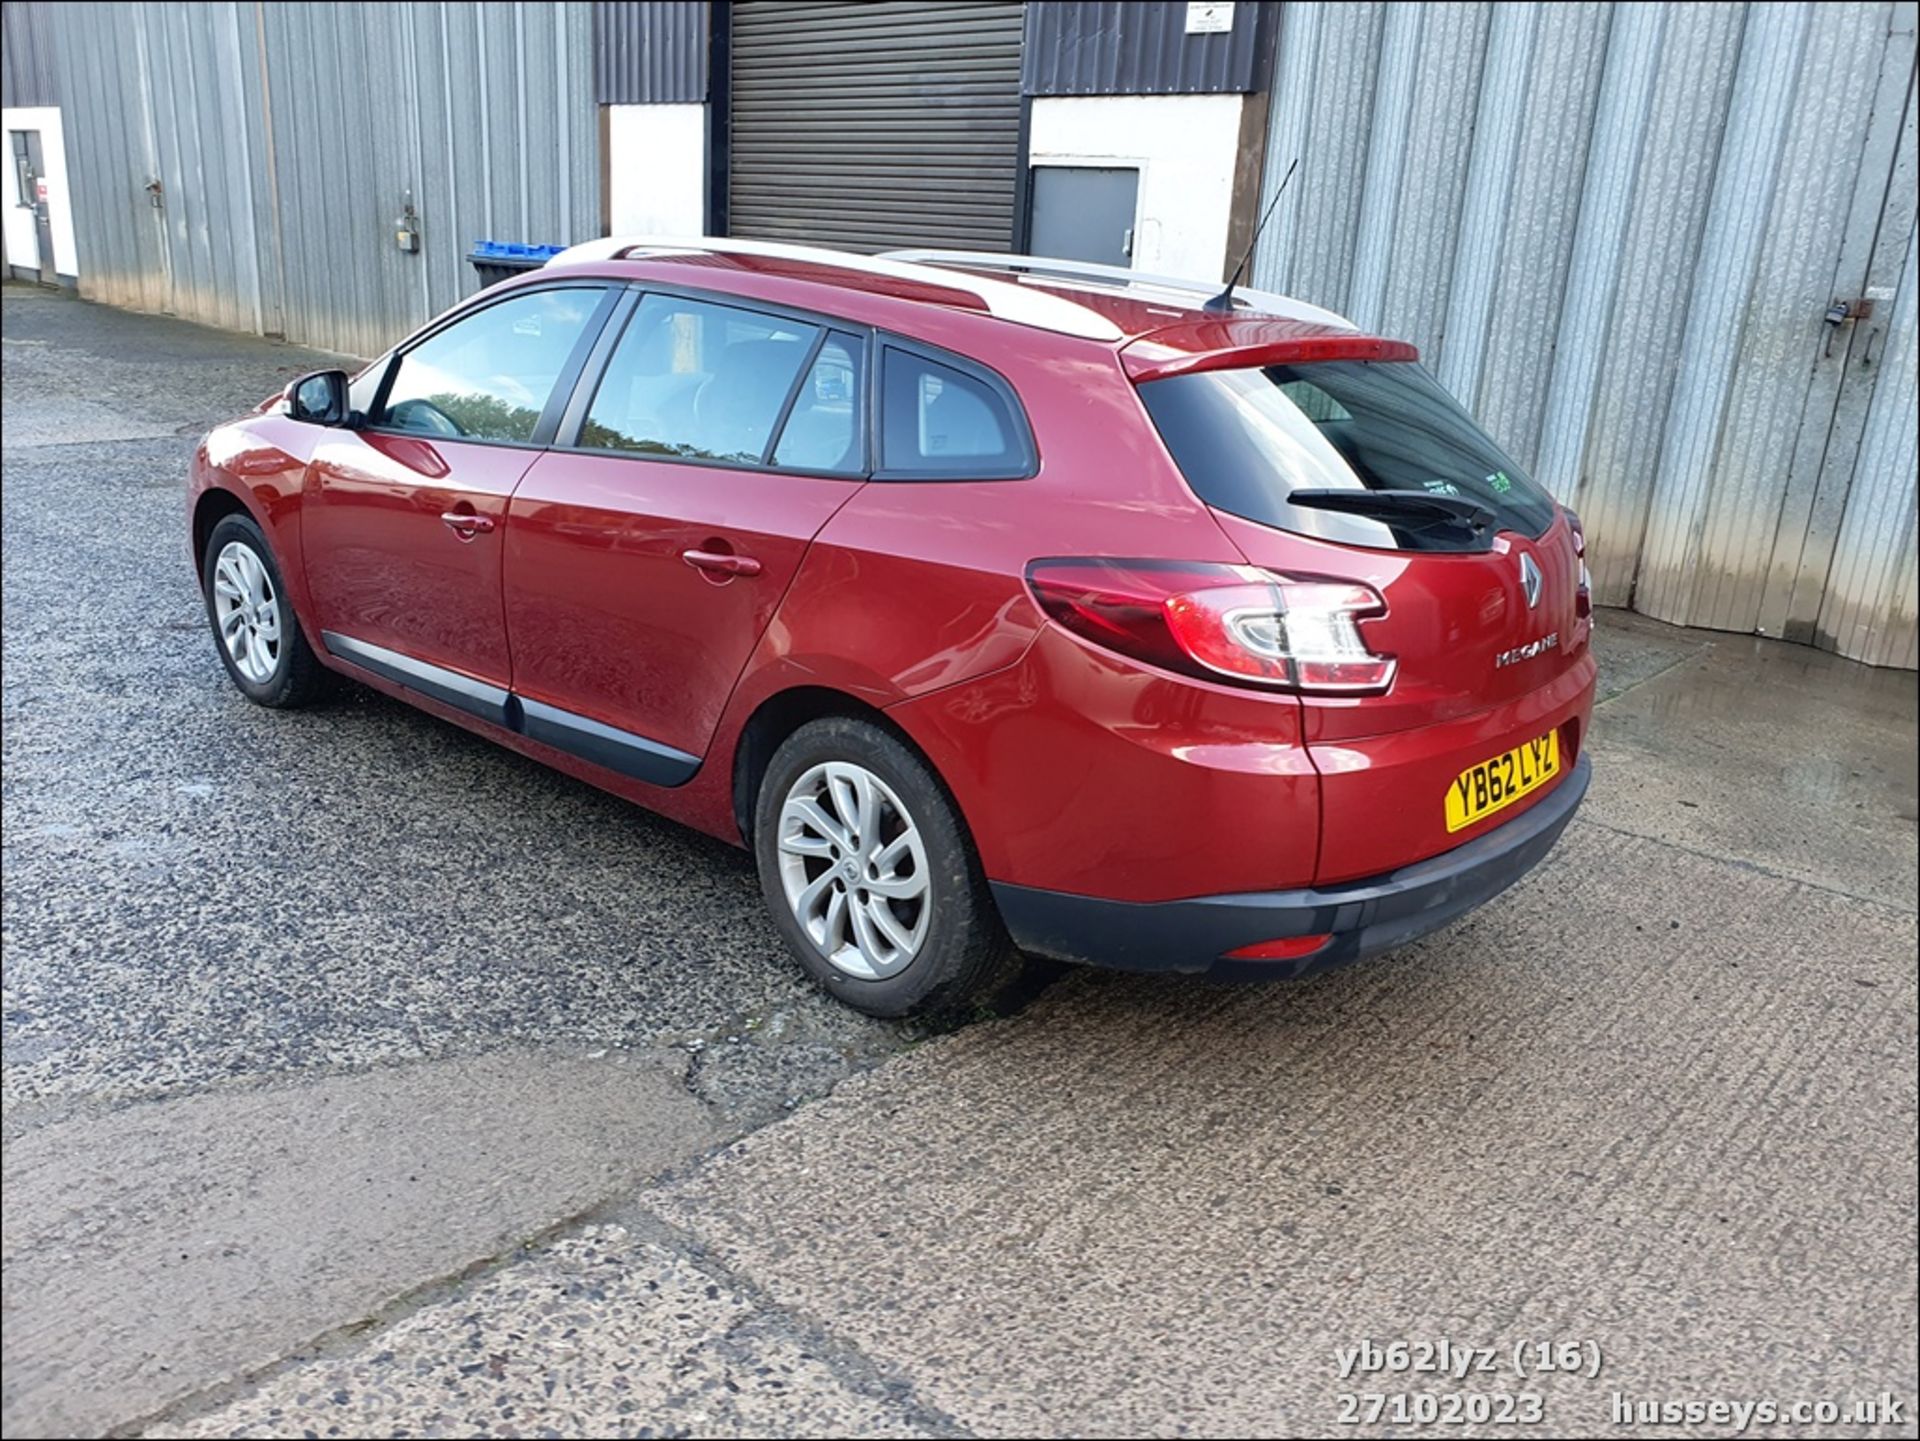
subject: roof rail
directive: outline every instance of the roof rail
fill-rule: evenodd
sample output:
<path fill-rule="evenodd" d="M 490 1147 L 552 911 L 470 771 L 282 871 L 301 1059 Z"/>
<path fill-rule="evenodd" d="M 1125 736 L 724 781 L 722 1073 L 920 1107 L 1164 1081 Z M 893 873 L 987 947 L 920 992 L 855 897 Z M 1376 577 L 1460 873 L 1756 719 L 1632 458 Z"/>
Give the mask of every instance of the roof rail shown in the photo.
<path fill-rule="evenodd" d="M 902 249 L 883 253 L 883 258 L 924 265 L 1024 273 L 1040 278 L 1079 279 L 1132 288 L 1157 289 L 1179 296 L 1214 297 L 1224 288 L 1224 282 L 1203 282 L 1136 271 L 1126 267 L 1072 260 L 999 253 L 926 249 Z M 1232 293 L 1236 308 L 1350 330 L 1358 329 L 1352 321 L 1334 312 L 1276 293 L 1235 286 Z"/>
<path fill-rule="evenodd" d="M 959 271 L 911 263 L 894 256 L 873 256 L 819 247 L 730 238 L 609 237 L 574 245 L 551 258 L 548 265 L 702 253 L 756 256 L 812 262 L 968 293 L 982 301 L 991 315 L 1015 323 L 1095 340 L 1112 341 L 1123 339 L 1123 332 L 1104 316 L 1065 297 Z"/>

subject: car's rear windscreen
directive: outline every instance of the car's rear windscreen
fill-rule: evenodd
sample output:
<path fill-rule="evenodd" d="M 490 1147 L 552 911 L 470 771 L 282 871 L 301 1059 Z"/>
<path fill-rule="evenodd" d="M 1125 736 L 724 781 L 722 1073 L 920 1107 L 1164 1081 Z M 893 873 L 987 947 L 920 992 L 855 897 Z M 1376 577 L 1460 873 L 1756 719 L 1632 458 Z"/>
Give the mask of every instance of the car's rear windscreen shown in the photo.
<path fill-rule="evenodd" d="M 1553 523 L 1554 503 L 1474 422 L 1471 417 L 1418 363 L 1349 360 L 1197 372 L 1143 383 L 1139 392 L 1164 442 L 1197 495 L 1209 506 L 1267 525 L 1340 543 L 1384 549 L 1443 551 L 1484 550 L 1493 531 L 1512 530 L 1536 539 Z M 1295 491 L 1414 491 L 1470 501 L 1492 513 L 1494 526 L 1478 534 L 1463 524 L 1435 524 L 1434 516 L 1409 505 L 1404 517 L 1361 515 L 1292 503 Z"/>

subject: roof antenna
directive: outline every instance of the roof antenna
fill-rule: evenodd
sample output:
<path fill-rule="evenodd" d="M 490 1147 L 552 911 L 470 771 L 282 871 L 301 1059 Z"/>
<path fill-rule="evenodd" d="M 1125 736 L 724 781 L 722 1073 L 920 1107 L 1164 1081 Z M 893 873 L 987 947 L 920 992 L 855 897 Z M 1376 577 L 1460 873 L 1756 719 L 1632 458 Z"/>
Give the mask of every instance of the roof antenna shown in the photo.
<path fill-rule="evenodd" d="M 1233 292 L 1235 286 L 1242 278 L 1253 253 L 1258 239 L 1290 181 L 1298 162 L 1297 154 L 1290 164 L 1281 183 L 1258 223 L 1238 264 L 1230 276 L 1222 292 L 1208 300 L 1202 308 L 1208 313 L 1231 313 L 1234 305 Z"/>

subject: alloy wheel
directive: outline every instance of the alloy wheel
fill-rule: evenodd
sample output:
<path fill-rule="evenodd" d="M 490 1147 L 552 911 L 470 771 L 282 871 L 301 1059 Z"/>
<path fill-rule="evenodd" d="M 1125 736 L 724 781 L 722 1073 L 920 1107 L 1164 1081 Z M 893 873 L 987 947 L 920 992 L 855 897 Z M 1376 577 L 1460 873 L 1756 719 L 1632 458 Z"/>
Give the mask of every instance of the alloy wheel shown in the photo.
<path fill-rule="evenodd" d="M 254 550 L 242 541 L 230 541 L 222 548 L 216 561 L 213 585 L 215 618 L 221 641 L 234 666 L 249 683 L 263 684 L 270 680 L 279 665 L 281 650 L 280 618 L 275 592 L 264 562 Z"/>
<path fill-rule="evenodd" d="M 788 791 L 779 815 L 777 848 L 784 895 L 801 928 L 828 963 L 854 978 L 879 981 L 910 965 L 925 940 L 931 911 L 928 865 L 921 834 L 898 794 L 873 772 L 850 762 L 825 762 L 805 771 Z"/>

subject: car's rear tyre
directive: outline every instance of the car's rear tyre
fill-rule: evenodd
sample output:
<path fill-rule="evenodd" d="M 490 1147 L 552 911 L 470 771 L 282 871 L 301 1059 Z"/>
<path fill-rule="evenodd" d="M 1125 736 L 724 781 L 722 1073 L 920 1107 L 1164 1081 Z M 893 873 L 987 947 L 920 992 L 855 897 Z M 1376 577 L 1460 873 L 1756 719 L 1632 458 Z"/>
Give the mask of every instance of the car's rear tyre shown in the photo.
<path fill-rule="evenodd" d="M 273 554 L 258 525 L 248 515 L 231 514 L 215 525 L 202 558 L 202 588 L 209 622 L 220 658 L 236 688 L 253 703 L 272 708 L 292 708 L 310 703 L 326 692 L 328 675 L 303 636 Z"/>
<path fill-rule="evenodd" d="M 905 743 L 881 727 L 853 717 L 826 717 L 801 726 L 774 752 L 754 804 L 754 847 L 762 888 L 779 930 L 802 967 L 823 988 L 857 1010 L 883 1017 L 947 1017 L 992 1004 L 1019 977 L 1022 963 L 1004 928 L 958 813 L 933 772 Z"/>

